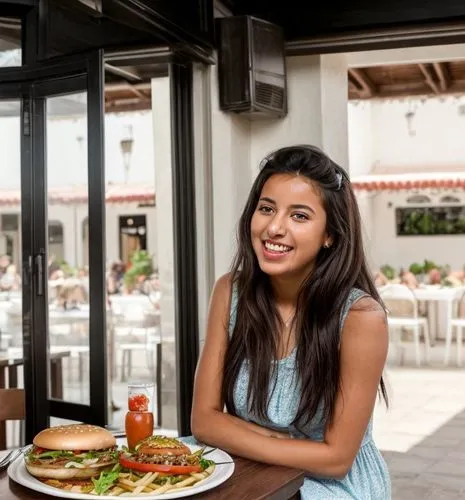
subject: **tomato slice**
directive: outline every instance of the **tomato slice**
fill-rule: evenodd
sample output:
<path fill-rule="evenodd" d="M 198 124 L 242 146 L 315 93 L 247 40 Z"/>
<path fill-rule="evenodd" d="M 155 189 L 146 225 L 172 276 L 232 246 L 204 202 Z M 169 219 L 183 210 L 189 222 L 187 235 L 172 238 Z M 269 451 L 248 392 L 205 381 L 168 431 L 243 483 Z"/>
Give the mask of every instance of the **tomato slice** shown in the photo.
<path fill-rule="evenodd" d="M 135 461 L 130 458 L 120 455 L 119 462 L 122 467 L 143 472 L 156 472 L 161 473 L 165 475 L 175 475 L 188 474 L 196 472 L 201 472 L 202 470 L 201 465 L 190 465 L 186 466 L 178 465 L 169 465 L 159 464 L 143 463 Z"/>

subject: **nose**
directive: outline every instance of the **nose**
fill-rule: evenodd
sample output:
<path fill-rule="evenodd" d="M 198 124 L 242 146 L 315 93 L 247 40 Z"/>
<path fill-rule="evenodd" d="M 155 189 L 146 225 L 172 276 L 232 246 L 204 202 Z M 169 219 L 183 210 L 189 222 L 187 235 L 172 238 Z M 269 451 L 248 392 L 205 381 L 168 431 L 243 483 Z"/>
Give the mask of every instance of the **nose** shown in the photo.
<path fill-rule="evenodd" d="M 286 231 L 285 225 L 284 218 L 278 214 L 276 214 L 272 219 L 269 224 L 267 230 L 268 233 L 271 239 L 279 236 L 284 236 Z"/>

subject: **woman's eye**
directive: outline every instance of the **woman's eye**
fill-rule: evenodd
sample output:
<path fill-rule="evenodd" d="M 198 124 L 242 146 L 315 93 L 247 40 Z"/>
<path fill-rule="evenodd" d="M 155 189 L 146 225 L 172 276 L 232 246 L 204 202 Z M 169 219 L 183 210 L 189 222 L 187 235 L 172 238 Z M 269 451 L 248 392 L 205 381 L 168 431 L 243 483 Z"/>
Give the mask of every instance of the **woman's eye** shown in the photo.
<path fill-rule="evenodd" d="M 268 214 L 272 212 L 272 208 L 268 206 L 260 206 L 258 210 L 263 213 L 266 214 Z"/>
<path fill-rule="evenodd" d="M 307 214 L 301 213 L 296 213 L 291 216 L 296 220 L 300 221 L 304 221 L 309 220 L 309 218 Z"/>

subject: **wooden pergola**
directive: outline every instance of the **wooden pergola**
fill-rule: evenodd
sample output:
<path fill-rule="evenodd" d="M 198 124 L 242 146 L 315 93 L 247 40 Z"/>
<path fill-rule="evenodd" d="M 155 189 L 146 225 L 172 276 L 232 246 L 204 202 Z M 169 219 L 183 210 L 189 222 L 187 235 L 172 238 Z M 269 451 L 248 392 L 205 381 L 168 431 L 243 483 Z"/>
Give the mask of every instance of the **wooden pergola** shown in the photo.
<path fill-rule="evenodd" d="M 465 94 L 465 59 L 461 61 L 448 61 L 428 63 L 416 63 L 350 68 L 348 72 L 348 96 L 350 100 L 387 99 L 417 96 L 432 97 L 446 95 L 458 95 Z M 107 112 L 117 112 L 150 109 L 151 105 L 151 81 L 136 73 L 132 72 L 125 75 L 120 75 L 119 81 L 108 81 L 105 90 L 105 107 Z"/>
<path fill-rule="evenodd" d="M 461 61 L 448 61 L 428 63 L 419 63 L 350 68 L 348 72 L 349 92 L 349 99 L 368 99 L 399 98 L 411 96 L 420 96 L 431 97 L 445 95 L 456 95 L 465 94 L 465 59 Z"/>

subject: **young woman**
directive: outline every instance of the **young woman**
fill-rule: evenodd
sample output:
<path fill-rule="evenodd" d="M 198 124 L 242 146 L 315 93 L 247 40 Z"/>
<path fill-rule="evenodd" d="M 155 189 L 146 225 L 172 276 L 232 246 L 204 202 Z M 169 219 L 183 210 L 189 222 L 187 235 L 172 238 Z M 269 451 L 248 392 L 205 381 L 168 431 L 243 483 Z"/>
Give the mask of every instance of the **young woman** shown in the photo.
<path fill-rule="evenodd" d="M 237 253 L 231 272 L 218 280 L 212 293 L 206 338 L 196 375 L 192 416 L 192 431 L 197 440 L 252 460 L 302 469 L 307 473 L 301 492 L 301 499 L 344 499 L 383 500 L 391 497 L 389 474 L 385 463 L 372 438 L 371 430 L 372 416 L 378 390 L 387 401 L 382 375 L 388 348 L 388 332 L 385 313 L 365 262 L 357 203 L 346 172 L 316 148 L 306 145 L 282 148 L 266 157 L 251 191 L 239 224 Z"/>

